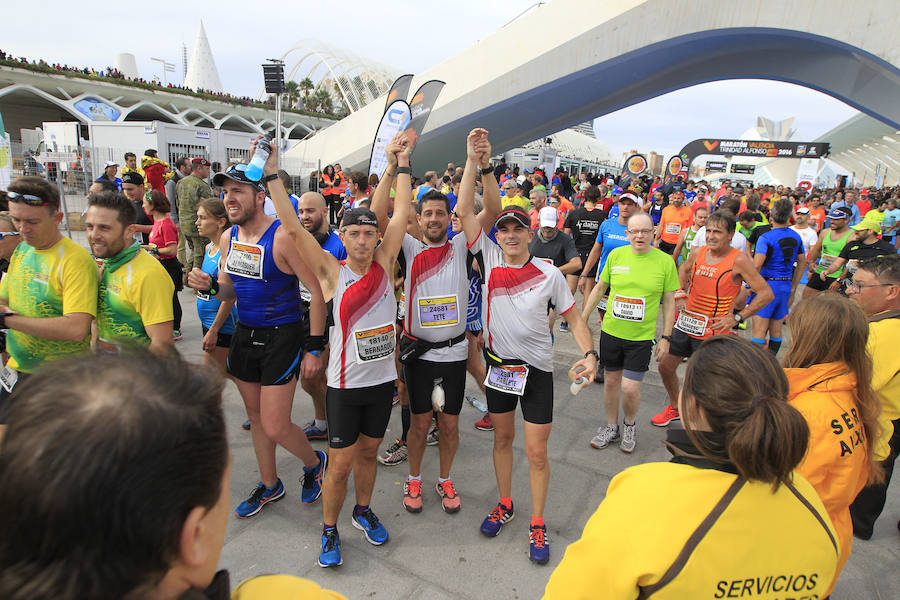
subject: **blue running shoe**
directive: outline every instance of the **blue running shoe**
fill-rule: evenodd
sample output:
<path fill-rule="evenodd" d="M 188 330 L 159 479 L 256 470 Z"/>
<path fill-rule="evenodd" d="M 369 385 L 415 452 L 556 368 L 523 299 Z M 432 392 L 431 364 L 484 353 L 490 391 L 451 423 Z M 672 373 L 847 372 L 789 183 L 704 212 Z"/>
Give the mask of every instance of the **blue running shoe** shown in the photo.
<path fill-rule="evenodd" d="M 303 503 L 308 504 L 314 503 L 320 496 L 324 475 L 327 467 L 328 457 L 324 451 L 316 450 L 315 453 L 319 458 L 320 462 L 318 466 L 313 468 L 303 468 L 304 473 L 301 479 L 302 487 L 301 499 Z"/>
<path fill-rule="evenodd" d="M 371 509 L 369 508 L 361 515 L 356 515 L 355 509 L 352 518 L 352 522 L 354 527 L 364 532 L 368 542 L 374 545 L 380 545 L 388 541 L 389 537 L 388 533 Z"/>
<path fill-rule="evenodd" d="M 500 503 L 499 503 L 484 520 L 481 526 L 481 532 L 488 536 L 493 537 L 498 535 L 502 526 L 510 521 L 514 518 L 514 509 L 512 503 L 508 510 Z"/>
<path fill-rule="evenodd" d="M 322 534 L 322 542 L 320 554 L 317 562 L 320 567 L 326 567 L 338 566 L 342 564 L 341 547 L 340 537 L 336 528 L 327 530 Z"/>
<path fill-rule="evenodd" d="M 320 429 L 315 426 L 315 421 L 311 421 L 304 426 L 304 432 L 306 436 L 309 441 L 316 441 L 327 440 L 327 431 Z"/>
<path fill-rule="evenodd" d="M 531 525 L 530 530 L 530 557 L 531 561 L 540 564 L 546 564 L 549 560 L 549 539 L 546 533 L 546 527 L 538 525 Z"/>
<path fill-rule="evenodd" d="M 240 518 L 248 518 L 258 513 L 265 504 L 280 500 L 285 494 L 285 489 L 280 479 L 278 479 L 275 486 L 267 488 L 261 481 L 251 493 L 248 499 L 242 502 L 235 510 L 235 515 Z"/>

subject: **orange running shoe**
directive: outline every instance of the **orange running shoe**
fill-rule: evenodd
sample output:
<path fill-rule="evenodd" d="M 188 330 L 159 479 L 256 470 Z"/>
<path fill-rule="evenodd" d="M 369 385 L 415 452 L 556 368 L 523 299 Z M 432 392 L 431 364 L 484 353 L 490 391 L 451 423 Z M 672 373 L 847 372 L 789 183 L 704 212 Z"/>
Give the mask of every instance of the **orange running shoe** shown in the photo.
<path fill-rule="evenodd" d="M 678 409 L 668 404 L 664 409 L 664 410 L 650 419 L 651 424 L 661 427 L 665 427 L 673 421 L 676 420 L 680 420 L 680 415 Z"/>
<path fill-rule="evenodd" d="M 404 486 L 404 497 L 403 502 L 406 510 L 413 513 L 417 513 L 422 511 L 423 502 L 421 492 L 421 479 L 407 479 L 407 480 Z"/>
<path fill-rule="evenodd" d="M 435 486 L 435 491 L 441 499 L 443 510 L 448 513 L 455 513 L 459 511 L 461 506 L 460 500 L 454 488 L 451 480 L 448 479 L 442 484 L 438 481 Z"/>

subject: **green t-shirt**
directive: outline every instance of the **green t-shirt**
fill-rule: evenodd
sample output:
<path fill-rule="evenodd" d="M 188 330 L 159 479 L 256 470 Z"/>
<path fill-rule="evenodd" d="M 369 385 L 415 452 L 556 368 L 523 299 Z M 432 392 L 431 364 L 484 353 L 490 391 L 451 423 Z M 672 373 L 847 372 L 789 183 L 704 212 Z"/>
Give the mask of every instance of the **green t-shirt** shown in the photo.
<path fill-rule="evenodd" d="M 98 276 L 97 264 L 86 250 L 68 238 L 64 238 L 48 249 L 38 250 L 24 242 L 19 243 L 11 258 L 8 271 L 0 283 L 0 298 L 7 298 L 9 308 L 23 316 L 39 318 L 61 317 L 67 314 L 82 313 L 96 316 Z M 76 342 L 44 339 L 11 329 L 7 338 L 7 350 L 10 354 L 9 367 L 30 374 L 45 361 L 70 357 L 90 351 L 90 332 L 83 340 Z"/>
<path fill-rule="evenodd" d="M 173 301 L 174 285 L 170 276 L 157 259 L 141 250 L 134 258 L 110 274 L 105 285 L 101 284 L 97 317 L 99 342 L 98 348 L 114 352 L 123 341 L 145 346 L 150 344 L 150 339 L 144 326 L 173 321 Z"/>
<path fill-rule="evenodd" d="M 599 278 L 610 285 L 607 310 L 600 329 L 607 334 L 630 341 L 655 340 L 657 318 L 661 299 L 664 292 L 674 292 L 680 288 L 676 266 L 671 256 L 656 248 L 652 248 L 646 253 L 641 255 L 635 254 L 630 246 L 622 246 L 611 251 Z"/>

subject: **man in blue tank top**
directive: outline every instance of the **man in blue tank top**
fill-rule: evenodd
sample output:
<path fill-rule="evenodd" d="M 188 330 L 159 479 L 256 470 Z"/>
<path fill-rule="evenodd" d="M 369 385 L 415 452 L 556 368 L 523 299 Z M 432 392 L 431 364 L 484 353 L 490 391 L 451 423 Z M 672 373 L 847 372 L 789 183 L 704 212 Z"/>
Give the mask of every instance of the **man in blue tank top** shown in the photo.
<path fill-rule="evenodd" d="M 265 214 L 263 208 L 266 195 L 263 184 L 248 180 L 241 163 L 214 177 L 214 184 L 224 189 L 227 215 L 233 227 L 223 233 L 220 243 L 221 255 L 218 279 L 214 279 L 197 267 L 189 273 L 189 286 L 225 301 L 237 299 L 238 320 L 226 365 L 243 398 L 251 424 L 251 432 L 261 479 L 249 496 L 234 512 L 239 518 L 247 518 L 258 513 L 265 504 L 282 498 L 286 491 L 276 472 L 275 444 L 281 445 L 304 462 L 302 502 L 310 504 L 321 495 L 321 484 L 327 464 L 327 453 L 313 450 L 302 429 L 291 422 L 291 409 L 299 371 L 309 376 L 323 369 L 321 353 L 325 345 L 325 306 L 318 280 L 307 268 L 278 220 Z M 303 336 L 300 282 L 311 292 L 309 314 L 311 335 Z"/>
<path fill-rule="evenodd" d="M 333 301 L 334 325 L 331 329 L 326 401 L 331 462 L 323 488 L 323 535 L 318 564 L 323 567 L 342 565 L 341 546 L 336 524 L 347 492 L 347 481 L 352 470 L 354 476 L 356 503 L 351 518 L 352 526 L 363 531 L 367 541 L 378 546 L 388 541 L 388 533 L 370 507 L 376 474 L 376 455 L 390 417 L 396 368 L 394 363 L 396 306 L 392 277 L 394 260 L 401 248 L 412 200 L 410 158 L 411 146 L 405 133 L 399 133 L 387 147 L 391 163 L 379 183 L 379 189 L 385 195 L 396 179 L 396 199 L 392 216 L 379 246 L 378 219 L 367 207 L 345 210 L 340 233 L 348 254 L 345 262 L 322 250 L 314 235 L 303 227 L 292 211 L 286 191 L 277 184 L 271 185 L 269 191 L 286 230 L 309 269 L 316 274 L 326 301 Z M 271 154 L 264 168 L 266 174 L 275 172 L 278 153 L 271 143 Z"/>
<path fill-rule="evenodd" d="M 759 237 L 756 243 L 754 261 L 756 267 L 772 289 L 775 297 L 753 317 L 752 342 L 765 345 L 768 334 L 768 350 L 776 355 L 782 343 L 782 326 L 793 300 L 796 288 L 806 268 L 807 261 L 803 248 L 803 242 L 799 235 L 788 227 L 793 210 L 793 204 L 790 198 L 780 198 L 773 206 L 770 213 L 773 228 Z"/>

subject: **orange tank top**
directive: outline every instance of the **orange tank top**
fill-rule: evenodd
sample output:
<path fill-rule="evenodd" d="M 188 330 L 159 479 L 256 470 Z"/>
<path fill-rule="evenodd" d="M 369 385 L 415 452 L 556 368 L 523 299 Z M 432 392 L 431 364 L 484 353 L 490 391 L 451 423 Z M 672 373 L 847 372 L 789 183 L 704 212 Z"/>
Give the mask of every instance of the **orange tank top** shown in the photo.
<path fill-rule="evenodd" d="M 727 256 L 714 265 L 706 262 L 708 247 L 702 246 L 699 251 L 690 275 L 690 284 L 686 307 L 679 315 L 675 326 L 694 338 L 703 339 L 716 335 L 728 333 L 727 329 L 713 330 L 707 326 L 711 320 L 725 316 L 731 312 L 734 300 L 741 288 L 740 283 L 735 283 L 733 275 L 734 262 L 741 251 L 732 248 Z"/>

